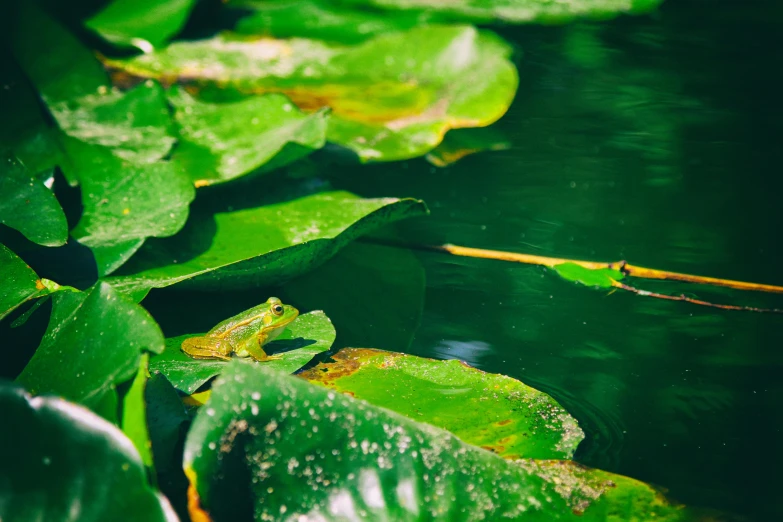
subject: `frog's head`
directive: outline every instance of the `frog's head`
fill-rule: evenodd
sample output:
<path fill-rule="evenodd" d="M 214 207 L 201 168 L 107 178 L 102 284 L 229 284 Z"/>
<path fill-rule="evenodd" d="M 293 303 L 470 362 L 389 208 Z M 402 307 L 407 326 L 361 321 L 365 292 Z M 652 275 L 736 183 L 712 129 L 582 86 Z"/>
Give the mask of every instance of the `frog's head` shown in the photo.
<path fill-rule="evenodd" d="M 299 313 L 297 309 L 290 305 L 284 305 L 281 300 L 275 297 L 270 297 L 266 303 L 269 307 L 269 313 L 264 315 L 263 320 L 264 325 L 263 329 L 271 339 L 283 331 L 283 328 L 296 319 Z"/>

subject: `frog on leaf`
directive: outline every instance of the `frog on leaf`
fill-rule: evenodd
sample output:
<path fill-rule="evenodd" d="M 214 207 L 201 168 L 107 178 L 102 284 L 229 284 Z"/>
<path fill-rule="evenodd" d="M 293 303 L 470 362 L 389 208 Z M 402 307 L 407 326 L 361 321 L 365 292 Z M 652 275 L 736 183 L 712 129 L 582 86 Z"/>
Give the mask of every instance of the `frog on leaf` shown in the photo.
<path fill-rule="evenodd" d="M 268 356 L 262 347 L 282 333 L 286 326 L 296 319 L 299 313 L 297 309 L 289 305 L 284 305 L 277 297 L 270 297 L 266 302 L 221 322 L 203 336 L 187 338 L 183 341 L 181 347 L 182 351 L 193 358 L 230 360 L 232 353 L 239 357 L 251 357 L 257 361 L 261 362 L 279 359 L 281 356 Z"/>

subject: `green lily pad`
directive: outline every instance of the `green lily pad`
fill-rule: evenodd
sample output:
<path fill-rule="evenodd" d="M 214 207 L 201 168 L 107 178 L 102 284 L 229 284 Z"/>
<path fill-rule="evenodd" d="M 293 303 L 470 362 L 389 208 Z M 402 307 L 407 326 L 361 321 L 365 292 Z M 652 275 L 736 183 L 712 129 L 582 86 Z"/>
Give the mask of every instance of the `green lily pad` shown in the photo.
<path fill-rule="evenodd" d="M 94 252 L 100 275 L 110 273 L 125 262 L 142 244 L 149 236 L 162 237 L 173 235 L 182 228 L 188 216 L 188 206 L 195 196 L 195 190 L 180 164 L 170 161 L 159 161 L 152 163 L 130 163 L 113 154 L 110 149 L 66 137 L 61 141 L 69 162 L 63 165 L 63 171 L 73 178 L 78 179 L 81 186 L 84 214 L 71 234 Z"/>
<path fill-rule="evenodd" d="M 59 292 L 54 295 L 52 313 L 46 333 L 32 358 L 17 380 L 35 395 L 50 393 L 59 395 L 97 411 L 110 421 L 117 421 L 117 398 L 115 386 L 132 378 L 138 371 L 142 349 L 158 354 L 164 349 L 164 338 L 158 326 L 143 308 L 117 293 L 108 285 L 101 282 L 87 292 Z"/>
<path fill-rule="evenodd" d="M 16 158 L 10 157 L 0 158 L 0 217 L 0 223 L 18 230 L 31 241 L 47 246 L 60 246 L 66 242 L 68 235 L 66 218 L 61 206 L 52 192 L 32 175 Z"/>
<path fill-rule="evenodd" d="M 176 86 L 169 93 L 169 100 L 176 110 L 175 117 L 179 125 L 180 142 L 174 156 L 187 167 L 186 171 L 197 187 L 231 180 L 255 170 L 273 160 L 287 144 L 298 145 L 299 154 L 288 154 L 284 161 L 274 161 L 274 166 L 279 167 L 322 147 L 325 143 L 326 125 L 326 114 L 322 111 L 307 115 L 298 110 L 285 96 L 274 94 L 250 97 L 231 103 L 211 103 L 200 101 Z"/>
<path fill-rule="evenodd" d="M 141 300 L 151 288 L 160 288 L 187 281 L 188 286 L 204 288 L 244 288 L 277 284 L 308 271 L 329 259 L 340 249 L 357 237 L 384 224 L 403 218 L 423 215 L 428 211 L 421 201 L 410 199 L 362 199 L 350 193 L 339 191 L 317 192 L 324 187 L 316 180 L 308 179 L 297 182 L 289 180 L 271 187 L 269 183 L 257 183 L 251 186 L 231 184 L 215 187 L 213 193 L 199 198 L 184 229 L 172 238 L 161 240 L 150 240 L 117 274 L 105 280 L 122 292 Z M 237 210 L 226 211 L 229 205 Z"/>
<path fill-rule="evenodd" d="M 672 506 L 646 484 L 601 472 L 595 473 L 570 463 L 551 466 L 545 461 L 508 461 L 492 453 L 464 443 L 449 432 L 390 411 L 264 367 L 232 362 L 213 388 L 210 399 L 198 412 L 185 443 L 184 467 L 191 484 L 190 518 L 210 516 L 212 520 L 274 520 L 278 519 L 337 520 L 580 520 L 679 521 L 699 519 L 681 506 Z"/>
<path fill-rule="evenodd" d="M 498 37 L 470 26 L 425 26 L 402 32 L 381 35 L 355 46 L 326 45 L 323 41 L 300 38 L 285 40 L 241 38 L 225 34 L 206 40 L 174 43 L 160 51 L 123 60 L 106 60 L 108 65 L 134 76 L 233 88 L 245 94 L 276 92 L 285 94 L 305 111 L 329 106 L 332 110 L 326 139 L 354 150 L 362 160 L 388 161 L 415 157 L 424 154 L 439 144 L 448 129 L 487 126 L 505 114 L 518 85 L 517 70 L 508 59 L 510 47 Z"/>
<path fill-rule="evenodd" d="M 0 519 L 6 522 L 21 522 L 33 520 L 60 521 L 77 520 L 134 520 L 174 522 L 178 519 L 165 498 L 157 494 L 147 482 L 145 469 L 132 443 L 113 425 L 84 408 L 55 397 L 31 397 L 20 388 L 10 383 L 0 383 L 0 409 L 3 413 L 4 426 L 0 433 L 0 460 L 3 464 L 3 487 L 0 493 Z"/>
<path fill-rule="evenodd" d="M 145 52 L 159 46 L 178 33 L 183 28 L 196 0 L 114 0 L 101 11 L 85 22 L 86 26 L 95 31 L 106 40 L 120 47 L 135 47 Z"/>
<path fill-rule="evenodd" d="M 511 23 L 561 23 L 581 18 L 596 19 L 607 19 L 622 13 L 634 14 L 649 12 L 658 6 L 663 0 L 571 0 L 564 2 L 545 0 L 451 0 L 447 2 L 440 0 L 334 0 L 335 5 L 359 7 L 369 6 L 396 11 L 428 11 L 456 21 L 487 22 L 497 21 Z"/>
<path fill-rule="evenodd" d="M 346 348 L 333 355 L 334 362 L 322 363 L 300 374 L 302 378 L 399 413 L 420 422 L 425 422 L 450 431 L 465 442 L 490 450 L 505 458 L 570 459 L 584 435 L 574 418 L 549 396 L 509 377 L 485 373 L 456 360 L 440 361 L 373 349 Z"/>
<path fill-rule="evenodd" d="M 575 263 L 568 262 L 557 265 L 552 267 L 560 276 L 567 280 L 577 282 L 586 286 L 605 288 L 611 288 L 614 281 L 618 281 L 624 279 L 624 274 L 617 270 L 605 268 L 597 269 L 589 269 Z"/>
<path fill-rule="evenodd" d="M 348 44 L 359 43 L 380 34 L 406 30 L 425 23 L 432 22 L 433 17 L 425 13 L 400 12 L 392 13 L 376 10 L 357 10 L 342 8 L 327 1 L 309 0 L 286 0 L 271 2 L 260 0 L 241 0 L 228 2 L 228 7 L 248 8 L 254 10 L 251 14 L 240 19 L 235 28 L 238 33 L 254 35 L 269 35 L 280 38 L 301 36 L 323 40 Z"/>
<path fill-rule="evenodd" d="M 305 365 L 316 355 L 329 349 L 335 338 L 335 330 L 329 318 L 322 311 L 314 311 L 300 316 L 277 338 L 263 347 L 267 355 L 280 355 L 281 359 L 258 363 L 248 359 L 241 362 L 253 365 L 261 365 L 281 372 L 292 373 Z M 191 394 L 208 381 L 225 370 L 228 362 L 219 360 L 201 359 L 194 359 L 182 352 L 180 348 L 184 339 L 198 335 L 204 335 L 203 331 L 167 339 L 165 352 L 152 358 L 150 366 L 151 370 L 160 372 L 179 390 L 187 394 Z"/>
<path fill-rule="evenodd" d="M 149 375 L 149 354 L 145 353 L 141 355 L 137 373 L 129 389 L 122 399 L 122 409 L 120 421 L 120 426 L 123 432 L 131 441 L 138 451 L 142 461 L 147 468 L 154 470 L 153 457 L 150 439 L 150 435 L 147 424 L 146 413 L 145 391 Z"/>
<path fill-rule="evenodd" d="M 49 105 L 49 109 L 61 129 L 65 134 L 82 142 L 105 147 L 118 157 L 131 163 L 139 164 L 156 162 L 168 154 L 175 142 L 173 123 L 166 101 L 166 95 L 158 83 L 150 81 L 143 83 L 128 91 L 105 90 L 63 102 Z M 74 184 L 81 179 L 76 172 L 68 172 L 69 180 Z"/>
<path fill-rule="evenodd" d="M 5 317 L 20 305 L 29 300 L 47 295 L 59 288 L 59 285 L 48 280 L 38 278 L 37 274 L 21 259 L 7 247 L 0 243 L 0 283 L 0 320 Z"/>
<path fill-rule="evenodd" d="M 279 293 L 283 301 L 311 308 L 323 309 L 335 325 L 337 332 L 336 346 L 376 346 L 386 349 L 405 349 L 410 346 L 420 323 L 424 305 L 425 287 L 425 272 L 415 254 L 408 250 L 358 242 L 354 242 L 320 267 L 293 280 L 281 287 Z M 360 303 L 373 303 L 372 306 L 361 306 Z"/>

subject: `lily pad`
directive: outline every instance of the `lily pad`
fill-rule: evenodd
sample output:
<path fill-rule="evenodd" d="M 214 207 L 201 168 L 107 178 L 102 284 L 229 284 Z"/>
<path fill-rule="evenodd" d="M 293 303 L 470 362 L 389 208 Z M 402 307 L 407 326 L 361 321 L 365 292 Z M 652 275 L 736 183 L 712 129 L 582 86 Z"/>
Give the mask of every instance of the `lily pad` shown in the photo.
<path fill-rule="evenodd" d="M 38 278 L 37 274 L 21 259 L 12 251 L 4 245 L 0 243 L 0 283 L 0 319 L 5 317 L 20 305 L 29 300 L 47 295 L 59 287 L 54 282 Z"/>
<path fill-rule="evenodd" d="M 447 2 L 440 0 L 334 0 L 337 5 L 361 7 L 368 6 L 396 11 L 397 10 L 430 11 L 453 20 L 483 23 L 497 21 L 511 23 L 561 23 L 581 18 L 596 19 L 607 19 L 622 13 L 632 14 L 649 12 L 658 6 L 663 0 L 571 0 L 564 2 L 545 0 L 451 0 Z"/>
<path fill-rule="evenodd" d="M 78 179 L 81 186 L 84 214 L 71 234 L 94 252 L 100 275 L 110 273 L 125 262 L 142 244 L 150 236 L 163 237 L 172 235 L 181 229 L 186 222 L 189 204 L 195 197 L 195 190 L 180 164 L 170 161 L 160 161 L 152 163 L 130 163 L 115 155 L 110 149 L 66 137 L 61 141 L 69 162 L 61 166 L 70 179 Z"/>
<path fill-rule="evenodd" d="M 158 354 L 164 349 L 164 338 L 156 323 L 143 308 L 119 295 L 107 284 L 99 283 L 87 292 L 59 292 L 54 295 L 52 312 L 47 330 L 33 357 L 17 379 L 34 395 L 50 393 L 59 395 L 93 409 L 112 422 L 117 420 L 117 404 L 116 385 L 131 379 L 138 371 L 142 349 Z"/>
<path fill-rule="evenodd" d="M 464 443 L 449 432 L 390 411 L 264 367 L 232 362 L 213 388 L 212 396 L 198 413 L 186 440 L 184 466 L 191 484 L 189 509 L 193 520 L 272 520 L 280 519 L 333 520 L 577 520 L 681 521 L 699 519 L 681 506 L 673 506 L 645 484 L 600 472 L 596 475 L 575 465 L 561 465 L 556 472 L 545 464 L 534 461 L 508 461 L 492 453 Z"/>
<path fill-rule="evenodd" d="M 59 521 L 76 520 L 134 520 L 176 522 L 177 518 L 166 500 L 150 487 L 146 479 L 146 471 L 134 446 L 115 426 L 84 408 L 55 397 L 31 397 L 19 387 L 9 383 L 0 383 L 0 409 L 3 413 L 4 427 L 0 432 L 0 460 L 3 464 L 3 487 L 0 491 L 0 519 L 7 522 L 20 522 L 34 520 Z"/>
<path fill-rule="evenodd" d="M 450 431 L 465 442 L 490 450 L 505 458 L 570 459 L 584 435 L 576 421 L 551 397 L 516 380 L 502 375 L 485 373 L 456 360 L 440 361 L 373 349 L 346 348 L 333 355 L 334 362 L 322 363 L 300 374 L 302 378 L 399 413 L 420 422 L 425 422 Z"/>
<path fill-rule="evenodd" d="M 386 349 L 405 349 L 409 347 L 420 323 L 424 305 L 425 287 L 425 272 L 415 254 L 408 250 L 358 242 L 354 242 L 320 267 L 285 284 L 279 292 L 284 301 L 324 310 L 335 325 L 337 332 L 336 346 L 375 346 Z M 359 306 L 360 303 L 373 303 L 372 306 Z"/>
<path fill-rule="evenodd" d="M 264 366 L 281 372 L 292 373 L 306 364 L 317 354 L 329 350 L 335 338 L 335 331 L 329 318 L 322 311 L 314 311 L 300 316 L 283 331 L 278 338 L 264 346 L 265 352 L 270 355 L 280 355 L 281 359 L 259 363 L 249 360 L 241 361 L 247 364 Z M 152 371 L 158 371 L 164 376 L 179 390 L 187 394 L 192 394 L 202 385 L 226 369 L 228 362 L 219 360 L 201 359 L 194 359 L 183 353 L 180 348 L 184 339 L 204 333 L 200 332 L 167 339 L 165 352 L 152 358 L 150 366 Z"/>
<path fill-rule="evenodd" d="M 357 10 L 336 6 L 327 1 L 309 0 L 286 0 L 271 2 L 260 0 L 229 1 L 228 6 L 253 9 L 253 13 L 240 19 L 235 28 L 238 33 L 256 35 L 269 35 L 281 38 L 303 36 L 322 40 L 349 44 L 361 42 L 380 34 L 406 30 L 422 24 L 434 21 L 428 13 L 402 11 L 395 13 L 391 13 L 378 10 Z"/>
<path fill-rule="evenodd" d="M 301 112 L 283 95 L 273 94 L 251 97 L 230 103 L 211 103 L 200 101 L 183 90 L 175 87 L 169 92 L 169 100 L 176 110 L 175 117 L 179 125 L 180 142 L 174 156 L 186 166 L 186 170 L 196 187 L 227 181 L 251 172 L 268 163 L 280 153 L 287 144 L 298 145 L 298 153 L 286 155 L 285 161 L 275 161 L 273 166 L 280 167 L 322 147 L 325 143 L 326 125 L 326 114 L 322 111 L 308 115 Z"/>
<path fill-rule="evenodd" d="M 326 45 L 323 41 L 301 38 L 286 40 L 241 38 L 225 34 L 206 40 L 174 43 L 160 51 L 123 60 L 106 60 L 108 65 L 133 76 L 232 88 L 246 94 L 277 92 L 285 94 L 305 111 L 329 106 L 332 110 L 326 139 L 354 150 L 362 160 L 386 161 L 410 158 L 424 154 L 439 144 L 448 129 L 487 126 L 505 113 L 513 98 L 518 82 L 516 69 L 509 59 L 511 48 L 498 37 L 470 26 L 425 26 L 402 32 L 381 35 L 355 46 Z"/>
<path fill-rule="evenodd" d="M 296 183 L 290 180 L 272 188 L 268 183 L 227 187 L 226 191 L 215 189 L 211 196 L 206 194 L 197 201 L 190 219 L 182 231 L 170 239 L 149 241 L 115 276 L 105 279 L 120 291 L 141 300 L 151 288 L 160 288 L 187 281 L 188 286 L 207 288 L 244 288 L 277 284 L 308 271 L 329 259 L 341 248 L 357 237 L 384 224 L 403 218 L 423 215 L 428 211 L 422 201 L 410 199 L 362 199 L 350 193 L 339 191 L 318 192 L 324 188 L 317 180 L 307 179 Z"/>
<path fill-rule="evenodd" d="M 68 235 L 66 218 L 61 206 L 52 192 L 32 175 L 15 157 L 0 158 L 0 217 L 0 223 L 18 230 L 31 241 L 47 246 L 60 246 L 66 242 Z"/>
<path fill-rule="evenodd" d="M 164 43 L 182 29 L 195 3 L 195 0 L 114 0 L 101 11 L 85 22 L 86 26 L 95 31 L 106 40 L 120 47 L 135 47 L 143 51 L 148 52 Z"/>
<path fill-rule="evenodd" d="M 586 286 L 605 288 L 611 288 L 614 281 L 618 281 L 624 279 L 624 274 L 617 270 L 605 268 L 599 269 L 594 269 L 586 268 L 578 264 L 569 262 L 556 265 L 552 267 L 560 276 L 567 280 L 577 282 Z"/>

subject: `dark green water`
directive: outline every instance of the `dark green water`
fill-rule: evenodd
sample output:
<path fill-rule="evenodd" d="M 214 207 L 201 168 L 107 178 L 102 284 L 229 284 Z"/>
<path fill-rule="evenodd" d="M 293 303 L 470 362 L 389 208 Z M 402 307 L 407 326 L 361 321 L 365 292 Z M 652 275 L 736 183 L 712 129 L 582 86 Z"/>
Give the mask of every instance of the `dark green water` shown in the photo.
<path fill-rule="evenodd" d="M 446 243 L 581 259 L 628 260 L 637 265 L 783 285 L 780 264 L 782 126 L 780 9 L 771 2 L 681 2 L 670 0 L 656 16 L 558 28 L 510 28 L 500 32 L 516 46 L 521 83 L 515 104 L 498 125 L 514 144 L 510 150 L 472 156 L 447 169 L 436 169 L 421 161 L 334 171 L 335 185 L 368 196 L 414 196 L 427 200 L 433 215 L 398 227 L 407 240 L 424 243 Z M 666 487 L 672 497 L 686 503 L 728 510 L 759 520 L 781 519 L 781 427 L 783 316 L 724 311 L 578 287 L 536 267 L 426 253 L 418 255 L 427 275 L 424 313 L 409 352 L 422 356 L 460 358 L 487 371 L 506 373 L 553 395 L 579 420 L 587 435 L 576 457 L 579 461 Z M 744 293 L 638 282 L 642 288 L 697 295 L 721 302 L 781 307 L 783 300 Z"/>

